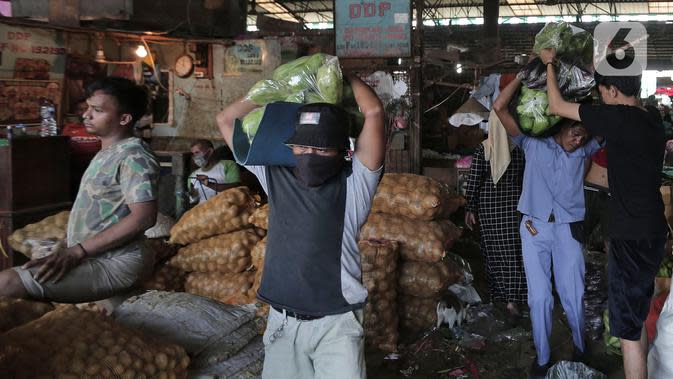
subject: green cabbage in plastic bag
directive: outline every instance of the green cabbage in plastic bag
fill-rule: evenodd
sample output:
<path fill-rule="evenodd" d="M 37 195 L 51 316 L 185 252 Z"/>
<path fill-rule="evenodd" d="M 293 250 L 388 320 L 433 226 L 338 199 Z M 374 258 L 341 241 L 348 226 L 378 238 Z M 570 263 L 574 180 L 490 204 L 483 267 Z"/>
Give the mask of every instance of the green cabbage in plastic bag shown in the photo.
<path fill-rule="evenodd" d="M 242 129 L 246 134 L 250 143 L 251 143 L 258 129 L 264 114 L 265 107 L 260 107 L 252 111 L 245 116 L 242 121 Z"/>
<path fill-rule="evenodd" d="M 333 104 L 337 104 L 341 102 L 343 90 L 343 76 L 337 59 L 335 57 L 327 60 L 317 71 L 317 87 L 325 102 Z"/>
<path fill-rule="evenodd" d="M 319 68 L 325 63 L 326 55 L 321 53 L 299 58 L 278 67 L 273 73 L 273 79 L 283 83 L 288 87 L 290 93 L 293 93 L 309 89 L 317 89 L 316 78 L 316 74 Z"/>
<path fill-rule="evenodd" d="M 288 102 L 297 103 L 304 103 L 305 99 L 305 94 L 302 90 L 302 92 L 298 92 L 290 95 L 285 98 L 284 101 Z"/>
<path fill-rule="evenodd" d="M 548 100 L 546 92 L 523 87 L 516 110 L 519 117 L 519 125 L 522 130 L 529 132 L 534 135 L 539 135 L 560 121 L 561 117 L 550 114 Z"/>
<path fill-rule="evenodd" d="M 248 92 L 246 98 L 258 105 L 264 105 L 272 102 L 284 100 L 287 96 L 287 90 L 283 84 L 274 80 L 259 80 Z"/>
<path fill-rule="evenodd" d="M 322 97 L 320 93 L 312 92 L 314 91 L 310 91 L 305 94 L 305 102 L 306 104 L 317 103 L 323 103 L 327 101 Z"/>
<path fill-rule="evenodd" d="M 272 73 L 272 79 L 263 80 L 255 84 L 248 93 L 246 98 L 261 106 L 276 101 L 284 101 L 298 103 L 306 103 L 325 102 L 335 104 L 341 104 L 343 91 L 343 76 L 337 57 L 319 53 L 309 56 L 304 56 L 280 66 Z"/>

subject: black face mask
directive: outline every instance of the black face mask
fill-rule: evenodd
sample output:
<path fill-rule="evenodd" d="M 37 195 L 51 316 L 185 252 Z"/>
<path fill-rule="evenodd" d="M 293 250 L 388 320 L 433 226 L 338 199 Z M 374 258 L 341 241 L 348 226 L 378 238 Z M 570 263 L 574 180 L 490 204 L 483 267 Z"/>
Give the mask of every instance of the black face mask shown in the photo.
<path fill-rule="evenodd" d="M 312 187 L 320 186 L 328 180 L 340 172 L 343 168 L 344 164 L 344 160 L 340 153 L 335 156 L 325 156 L 314 154 L 301 154 L 295 156 L 297 163 L 293 170 L 295 177 L 307 186 Z"/>

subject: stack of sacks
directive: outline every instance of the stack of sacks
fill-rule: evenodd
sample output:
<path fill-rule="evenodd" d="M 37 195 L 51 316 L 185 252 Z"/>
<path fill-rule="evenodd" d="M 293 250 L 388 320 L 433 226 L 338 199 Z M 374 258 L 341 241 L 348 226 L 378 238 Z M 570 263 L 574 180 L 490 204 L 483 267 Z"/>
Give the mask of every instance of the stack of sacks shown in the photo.
<path fill-rule="evenodd" d="M 398 335 L 397 282 L 398 243 L 389 241 L 360 241 L 358 245 L 361 254 L 362 280 L 368 292 L 368 301 L 365 307 L 364 316 L 365 341 L 367 345 L 383 351 L 392 352 L 397 350 Z"/>
<path fill-rule="evenodd" d="M 0 371 L 5 378 L 138 378 L 144 377 L 167 378 L 186 378 L 189 359 L 182 347 L 162 342 L 135 330 L 129 329 L 116 323 L 110 318 L 98 313 L 81 310 L 72 305 L 64 306 L 41 317 L 0 335 Z"/>
<path fill-rule="evenodd" d="M 136 329 L 158 339 L 184 347 L 190 358 L 190 377 L 196 377 L 217 372 L 222 377 L 239 377 L 234 375 L 221 375 L 226 367 L 230 371 L 241 363 L 239 358 L 249 355 L 249 351 L 256 351 L 259 345 L 254 318 L 256 307 L 249 305 L 236 306 L 221 303 L 214 300 L 186 293 L 176 293 L 156 291 L 151 291 L 138 296 L 131 297 L 114 310 L 114 315 L 116 322 L 129 328 Z M 261 358 L 258 365 L 261 373 Z M 250 359 L 248 363 L 253 363 Z"/>
<path fill-rule="evenodd" d="M 463 278 L 462 269 L 449 258 L 438 262 L 419 262 L 407 261 L 402 263 L 399 278 L 399 289 L 400 293 L 399 302 L 400 321 L 402 328 L 414 332 L 427 330 L 436 325 L 436 310 L 438 304 L 450 285 L 460 282 Z"/>
<path fill-rule="evenodd" d="M 250 271 L 254 271 L 254 278 L 253 291 L 256 293 L 260 286 L 261 282 L 262 273 L 264 265 L 264 261 L 267 239 L 265 238 L 257 243 L 254 247 L 251 254 L 252 257 Z M 268 204 L 265 205 L 257 209 L 251 216 L 249 220 L 255 227 L 264 230 L 268 230 Z M 258 308 L 257 315 L 261 317 L 266 316 L 269 310 L 269 305 L 262 303 L 258 303 Z"/>
<path fill-rule="evenodd" d="M 247 304 L 255 301 L 255 292 L 252 288 L 255 274 L 247 270 L 251 265 L 251 251 L 257 242 L 265 235 L 265 231 L 253 228 L 248 220 L 255 208 L 255 200 L 246 187 L 239 187 L 222 192 L 208 201 L 197 206 L 185 214 L 171 230 L 170 242 L 187 245 L 179 250 L 177 254 L 169 260 L 169 265 L 189 273 L 186 279 L 185 290 L 190 293 L 211 298 L 229 304 Z"/>
<path fill-rule="evenodd" d="M 452 193 L 446 186 L 431 178 L 412 174 L 385 174 L 379 186 L 373 202 L 372 211 L 360 234 L 361 240 L 380 240 L 395 241 L 399 243 L 399 254 L 402 260 L 400 265 L 399 286 L 401 294 L 398 298 L 401 327 L 413 330 L 432 327 L 431 319 L 435 319 L 436 307 L 442 291 L 460 280 L 460 270 L 457 266 L 443 261 L 447 251 L 462 234 L 462 230 L 445 218 L 449 216 L 464 204 L 464 199 Z M 411 320 L 405 310 L 410 307 L 414 308 L 416 313 Z"/>

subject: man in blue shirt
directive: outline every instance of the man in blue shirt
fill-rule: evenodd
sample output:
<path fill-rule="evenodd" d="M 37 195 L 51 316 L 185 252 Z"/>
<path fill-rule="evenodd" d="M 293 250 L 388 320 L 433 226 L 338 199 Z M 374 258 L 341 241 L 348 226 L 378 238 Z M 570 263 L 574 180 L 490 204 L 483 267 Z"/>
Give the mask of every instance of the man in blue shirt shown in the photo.
<path fill-rule="evenodd" d="M 556 288 L 571 328 L 575 348 L 572 360 L 581 360 L 585 349 L 583 336 L 584 320 L 583 296 L 585 268 L 581 245 L 572 235 L 571 224 L 583 221 L 585 211 L 583 187 L 585 160 L 599 148 L 599 144 L 589 136 L 582 124 L 566 123 L 558 133 L 551 137 L 542 139 L 523 136 L 516 122 L 508 110 L 508 105 L 522 82 L 517 78 L 502 91 L 494 104 L 495 111 L 513 141 L 524 150 L 526 161 L 522 194 L 517 209 L 523 216 L 520 228 L 525 273 L 528 287 L 528 296 L 537 360 L 532 363 L 531 378 L 544 377 L 550 365 L 550 355 L 549 338 L 551 333 L 554 299 L 552 294 L 551 273 L 553 268 Z"/>

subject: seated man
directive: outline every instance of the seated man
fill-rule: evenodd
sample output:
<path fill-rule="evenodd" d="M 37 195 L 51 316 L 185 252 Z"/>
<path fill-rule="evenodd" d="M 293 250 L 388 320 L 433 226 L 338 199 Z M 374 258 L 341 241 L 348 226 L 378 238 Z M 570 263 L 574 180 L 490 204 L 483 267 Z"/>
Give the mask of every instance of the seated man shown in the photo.
<path fill-rule="evenodd" d="M 101 137 L 102 149 L 94 158 L 83 176 L 79 191 L 71 212 L 67 230 L 67 248 L 44 258 L 33 260 L 22 267 L 16 267 L 0 272 L 0 296 L 23 298 L 70 303 L 97 301 L 125 292 L 151 271 L 154 261 L 153 255 L 142 248 L 141 241 L 144 231 L 154 225 L 157 213 L 156 186 L 159 171 L 156 158 L 146 145 L 137 138 L 131 137 L 134 123 L 143 115 L 147 108 L 147 96 L 144 89 L 127 79 L 111 77 L 93 83 L 88 89 L 87 110 L 84 114 L 84 123 L 89 133 Z"/>
<path fill-rule="evenodd" d="M 194 162 L 199 168 L 190 174 L 188 182 L 188 186 L 190 197 L 190 203 L 202 203 L 213 197 L 218 193 L 227 189 L 240 186 L 240 175 L 239 168 L 235 161 L 222 159 L 220 157 L 214 149 L 213 145 L 209 140 L 201 139 L 192 143 L 191 150 Z"/>
<path fill-rule="evenodd" d="M 583 188 L 584 167 L 586 159 L 599 149 L 598 142 L 590 138 L 585 128 L 580 123 L 568 122 L 552 137 L 541 139 L 524 136 L 507 107 L 522 82 L 517 78 L 502 91 L 493 107 L 511 139 L 525 152 L 526 163 L 522 192 L 517 209 L 523 215 L 520 230 L 533 335 L 537 356 L 531 367 L 531 378 L 544 377 L 551 364 L 549 340 L 551 333 L 554 298 L 552 294 L 551 274 L 553 270 L 556 289 L 566 314 L 572 332 L 574 347 L 573 360 L 582 360 L 585 348 L 584 339 L 584 308 L 583 304 L 585 265 L 579 235 L 573 232 L 572 226 L 584 219 L 585 210 Z"/>

